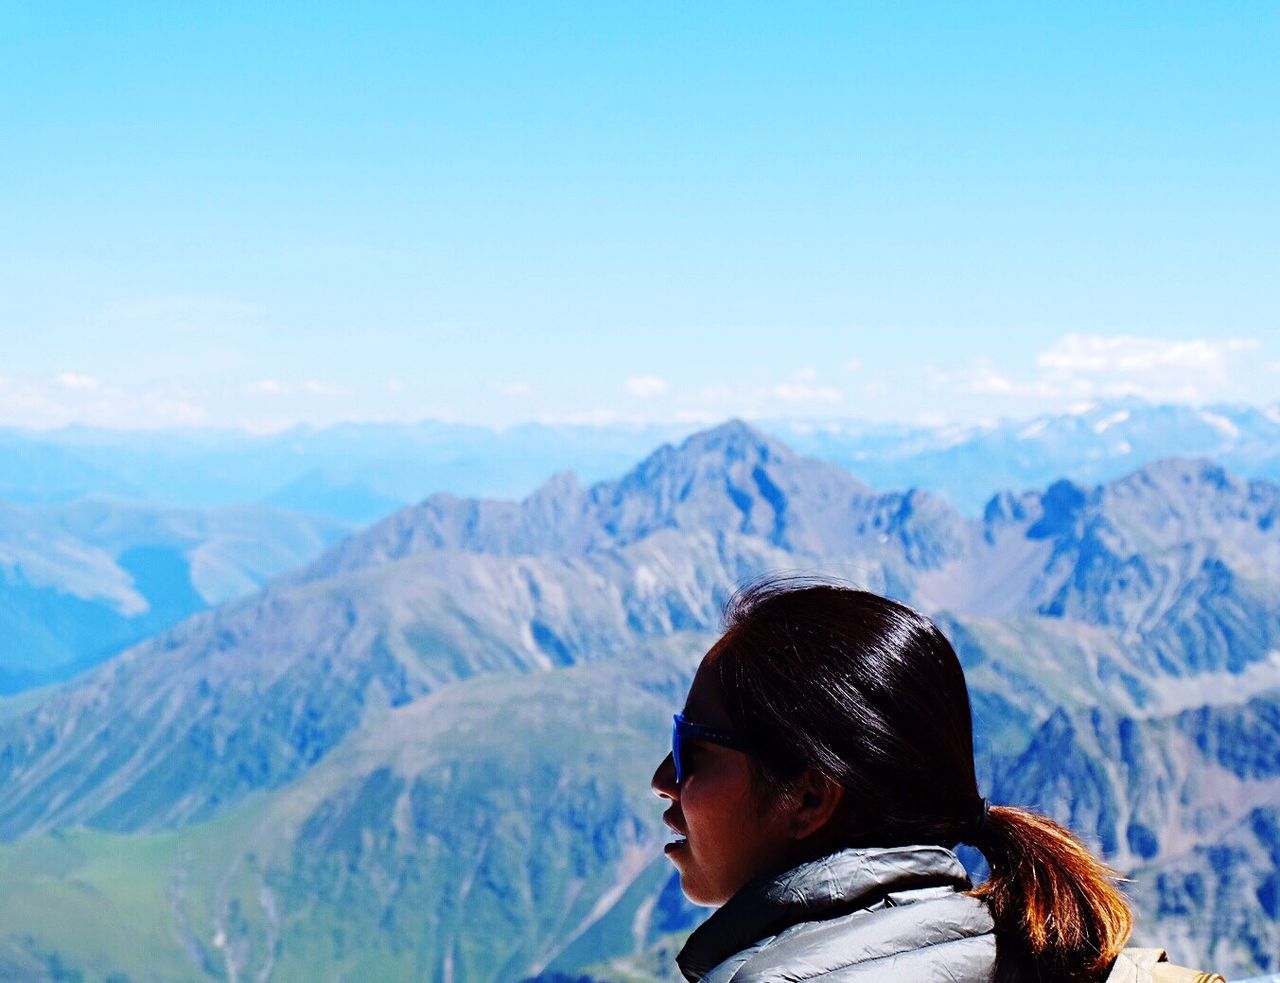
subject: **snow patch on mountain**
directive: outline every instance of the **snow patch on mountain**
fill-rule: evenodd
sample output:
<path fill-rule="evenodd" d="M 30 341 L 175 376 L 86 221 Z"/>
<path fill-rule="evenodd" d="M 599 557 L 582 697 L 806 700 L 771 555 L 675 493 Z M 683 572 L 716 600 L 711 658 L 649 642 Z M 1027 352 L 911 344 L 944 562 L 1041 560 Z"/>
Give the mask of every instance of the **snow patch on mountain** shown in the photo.
<path fill-rule="evenodd" d="M 1232 440 L 1239 438 L 1241 431 L 1239 426 L 1224 416 L 1208 411 L 1200 411 L 1200 418 L 1206 423 L 1219 431 Z"/>
<path fill-rule="evenodd" d="M 1129 410 L 1121 410 L 1105 417 L 1094 424 L 1093 429 L 1095 433 L 1101 435 L 1114 426 L 1130 419 L 1131 414 Z"/>

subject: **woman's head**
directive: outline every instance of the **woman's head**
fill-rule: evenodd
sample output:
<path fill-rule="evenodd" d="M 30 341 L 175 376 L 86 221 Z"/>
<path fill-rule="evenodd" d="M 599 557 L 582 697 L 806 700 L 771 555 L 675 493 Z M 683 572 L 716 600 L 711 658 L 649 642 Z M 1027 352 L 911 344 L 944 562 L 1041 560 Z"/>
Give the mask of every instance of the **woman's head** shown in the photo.
<path fill-rule="evenodd" d="M 753 760 L 765 794 L 787 795 L 796 779 L 813 770 L 832 779 L 844 794 L 829 835 L 842 845 L 894 845 L 906 843 L 954 843 L 981 805 L 974 771 L 970 708 L 963 672 L 951 645 L 929 619 L 889 599 L 848 587 L 800 581 L 772 581 L 744 589 L 728 604 L 726 633 L 706 658 L 734 727 L 754 737 L 760 750 Z"/>
<path fill-rule="evenodd" d="M 670 756 L 654 774 L 654 790 L 672 802 L 665 819 L 688 840 L 667 847 L 692 900 L 720 904 L 752 877 L 843 847 L 970 842 L 984 851 L 992 865 L 992 879 L 980 889 L 1006 935 L 1046 965 L 1084 970 L 1110 960 L 1128 935 L 1129 913 L 1103 867 L 1069 833 L 1046 818 L 1010 806 L 986 810 L 976 784 L 968 691 L 956 653 L 932 621 L 903 605 L 867 592 L 836 584 L 780 579 L 741 590 L 726 606 L 726 632 L 705 657 L 695 677 L 683 717 L 729 736 L 728 745 L 690 739 L 689 774 L 677 785 Z"/>
<path fill-rule="evenodd" d="M 896 602 L 865 592 L 824 583 L 775 581 L 739 591 L 726 610 L 727 631 L 702 661 L 682 715 L 694 728 L 710 728 L 728 737 L 728 743 L 694 738 L 683 742 L 687 779 L 677 786 L 672 761 L 664 762 L 654 777 L 654 789 L 672 801 L 666 821 L 687 839 L 669 850 L 691 899 L 718 904 L 753 875 L 844 846 L 952 842 L 979 802 L 974 777 L 968 699 L 962 672 L 950 646 L 930 621 Z"/>

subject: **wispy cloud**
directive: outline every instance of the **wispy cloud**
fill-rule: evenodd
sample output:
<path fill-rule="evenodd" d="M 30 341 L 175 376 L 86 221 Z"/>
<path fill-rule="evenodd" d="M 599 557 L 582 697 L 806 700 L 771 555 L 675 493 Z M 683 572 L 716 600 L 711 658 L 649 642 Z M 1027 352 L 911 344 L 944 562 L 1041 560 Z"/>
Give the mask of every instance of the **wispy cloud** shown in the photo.
<path fill-rule="evenodd" d="M 978 358 L 962 368 L 943 370 L 927 365 L 924 376 L 934 389 L 949 389 L 974 395 L 1060 401 L 1139 396 L 1147 399 L 1197 402 L 1223 395 L 1234 368 L 1245 354 L 1261 347 L 1256 340 L 1239 338 L 1174 340 L 1145 336 L 1068 333 L 1036 356 L 1033 373 L 1021 379 L 998 367 L 991 358 Z"/>
<path fill-rule="evenodd" d="M 842 398 L 841 393 L 835 387 L 799 381 L 780 383 L 774 386 L 771 392 L 774 397 L 787 403 L 817 403 L 830 404 L 840 402 Z"/>
<path fill-rule="evenodd" d="M 749 419 L 777 415 L 790 415 L 831 407 L 844 401 L 845 392 L 823 379 L 819 371 L 812 367 L 801 367 L 785 379 L 776 382 L 733 385 L 719 383 L 706 385 L 683 397 L 676 412 L 676 419 L 682 422 L 722 419 L 728 414 Z"/>
<path fill-rule="evenodd" d="M 843 394 L 834 386 L 821 382 L 818 371 L 812 367 L 804 367 L 793 373 L 789 379 L 771 386 L 768 397 L 788 403 L 804 403 L 831 404 L 840 402 Z"/>
<path fill-rule="evenodd" d="M 303 394 L 326 398 L 336 398 L 350 395 L 351 391 L 348 387 L 332 382 L 315 379 L 308 379 L 301 384 L 300 389 Z"/>
<path fill-rule="evenodd" d="M 1015 382 L 999 371 L 991 360 L 985 359 L 975 363 L 968 377 L 968 386 L 972 392 L 985 395 L 1010 395 L 1018 393 L 1019 387 Z"/>
<path fill-rule="evenodd" d="M 57 377 L 57 382 L 63 389 L 85 392 L 92 392 L 98 390 L 100 386 L 98 380 L 88 375 L 72 372 L 62 372 Z"/>
<path fill-rule="evenodd" d="M 1219 379 L 1225 374 L 1227 362 L 1232 355 L 1259 348 L 1256 340 L 1238 338 L 1215 341 L 1204 339 L 1176 340 L 1131 336 L 1107 336 L 1073 333 L 1063 337 L 1037 358 L 1037 365 L 1048 373 L 1068 375 L 1097 375 L 1130 374 L 1136 376 L 1149 376 L 1173 373 L 1205 373 Z"/>
<path fill-rule="evenodd" d="M 626 380 L 626 390 L 633 395 L 643 398 L 649 398 L 659 396 L 667 392 L 669 386 L 665 380 L 651 375 L 633 375 Z"/>
<path fill-rule="evenodd" d="M 511 399 L 523 399 L 533 395 L 533 387 L 527 382 L 521 381 L 492 383 L 489 389 L 498 394 Z"/>
<path fill-rule="evenodd" d="M 273 396 L 283 396 L 288 394 L 289 390 L 283 383 L 275 379 L 263 379 L 248 385 L 248 390 L 252 393 L 260 395 Z"/>
<path fill-rule="evenodd" d="M 251 394 L 273 397 L 308 396 L 326 398 L 337 398 L 351 395 L 351 391 L 348 387 L 318 379 L 308 379 L 298 384 L 288 383 L 272 378 L 266 378 L 250 384 L 247 389 Z"/>
<path fill-rule="evenodd" d="M 109 428 L 130 429 L 156 429 L 168 427 L 203 426 L 212 422 L 207 408 L 182 387 L 169 383 L 144 387 L 119 387 L 79 373 L 66 372 L 49 379 L 13 379 L 0 388 L 0 422 L 9 425 L 37 429 L 55 428 L 77 423 Z"/>

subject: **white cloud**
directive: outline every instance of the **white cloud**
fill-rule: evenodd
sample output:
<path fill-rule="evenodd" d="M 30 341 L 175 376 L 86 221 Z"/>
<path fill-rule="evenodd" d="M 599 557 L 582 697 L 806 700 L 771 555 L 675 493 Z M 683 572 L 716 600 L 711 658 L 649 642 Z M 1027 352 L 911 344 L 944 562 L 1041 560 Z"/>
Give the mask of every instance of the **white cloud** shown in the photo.
<path fill-rule="evenodd" d="M 841 363 L 841 369 L 846 372 L 854 372 L 859 371 L 862 367 L 862 361 L 857 358 L 849 358 Z"/>
<path fill-rule="evenodd" d="M 628 378 L 626 382 L 626 388 L 633 395 L 643 398 L 655 397 L 667 392 L 668 384 L 665 380 L 649 375 L 636 375 Z"/>
<path fill-rule="evenodd" d="M 323 397 L 338 397 L 350 395 L 351 391 L 346 387 L 335 383 L 314 379 L 310 379 L 301 384 L 301 391 L 307 395 Z"/>
<path fill-rule="evenodd" d="M 498 394 L 511 399 L 523 399 L 532 395 L 533 389 L 529 383 L 522 381 L 514 381 L 502 383 L 494 383 L 490 385 L 491 390 Z"/>
<path fill-rule="evenodd" d="M 990 397 L 1005 397 L 1057 402 L 1068 400 L 1079 402 L 1135 396 L 1152 401 L 1197 402 L 1225 396 L 1241 354 L 1260 348 L 1258 342 L 1246 338 L 1176 340 L 1123 335 L 1112 336 L 1075 333 L 1065 335 L 1037 356 L 1031 378 L 1014 378 L 988 358 L 977 358 L 966 366 L 945 370 L 926 364 L 922 373 L 930 388 Z"/>
<path fill-rule="evenodd" d="M 251 393 L 270 396 L 280 396 L 287 395 L 289 391 L 289 387 L 285 386 L 281 381 L 274 379 L 263 379 L 250 385 L 248 388 Z"/>
<path fill-rule="evenodd" d="M 1187 372 L 1206 373 L 1215 378 L 1223 377 L 1230 355 L 1259 348 L 1257 341 L 1245 339 L 1231 339 L 1212 341 L 1206 339 L 1172 340 L 1149 337 L 1091 335 L 1070 333 L 1037 357 L 1037 365 L 1047 372 L 1067 375 L 1129 373 L 1141 376 Z"/>
<path fill-rule="evenodd" d="M 406 390 L 406 385 L 402 380 L 395 378 L 387 379 L 386 387 L 388 392 L 394 394 L 403 394 Z"/>
<path fill-rule="evenodd" d="M 142 397 L 145 410 L 156 422 L 156 426 L 203 426 L 209 424 L 211 417 L 207 410 L 190 400 L 180 396 L 161 393 L 151 393 Z"/>
<path fill-rule="evenodd" d="M 1109 398 L 1132 395 L 1156 401 L 1163 400 L 1195 402 L 1222 395 L 1241 354 L 1259 349 L 1257 340 L 1239 338 L 1178 340 L 1126 335 L 1109 336 L 1074 333 L 1064 336 L 1036 358 L 1040 375 L 1030 387 L 1033 395 L 1082 399 Z"/>
<path fill-rule="evenodd" d="M 973 368 L 969 374 L 967 380 L 968 388 L 974 393 L 986 395 L 1012 395 L 1017 393 L 1019 388 L 1014 382 L 1002 373 L 988 360 L 980 360 Z"/>
<path fill-rule="evenodd" d="M 787 402 L 802 402 L 835 403 L 840 401 L 842 397 L 839 391 L 832 386 L 815 385 L 805 382 L 785 382 L 774 386 L 772 390 L 772 396 Z"/>
<path fill-rule="evenodd" d="M 56 377 L 59 385 L 68 390 L 87 392 L 92 392 L 99 389 L 100 383 L 94 378 L 88 375 L 71 372 L 63 372 Z"/>
<path fill-rule="evenodd" d="M 89 377 L 63 372 L 51 381 L 36 381 L 29 378 L 13 380 L 11 385 L 0 388 L 0 423 L 32 429 L 56 428 L 76 423 L 99 427 L 121 429 L 154 429 L 167 427 L 200 426 L 210 423 L 210 414 L 183 389 L 172 384 L 128 389 L 103 384 Z"/>
<path fill-rule="evenodd" d="M 249 392 L 259 395 L 278 397 L 301 395 L 331 398 L 351 395 L 351 390 L 345 386 L 317 379 L 309 379 L 297 385 L 283 382 L 277 379 L 269 378 L 258 381 L 247 386 Z"/>

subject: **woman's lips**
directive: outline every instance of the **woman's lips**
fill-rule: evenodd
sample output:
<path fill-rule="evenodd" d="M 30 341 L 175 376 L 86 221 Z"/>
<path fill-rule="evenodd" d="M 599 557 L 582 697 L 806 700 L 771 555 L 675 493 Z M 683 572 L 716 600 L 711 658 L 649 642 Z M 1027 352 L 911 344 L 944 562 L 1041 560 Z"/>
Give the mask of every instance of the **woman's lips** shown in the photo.
<path fill-rule="evenodd" d="M 664 853 L 668 855 L 687 846 L 687 832 L 677 821 L 673 810 L 669 810 L 662 817 L 664 822 L 676 835 L 676 839 L 664 845 Z"/>

